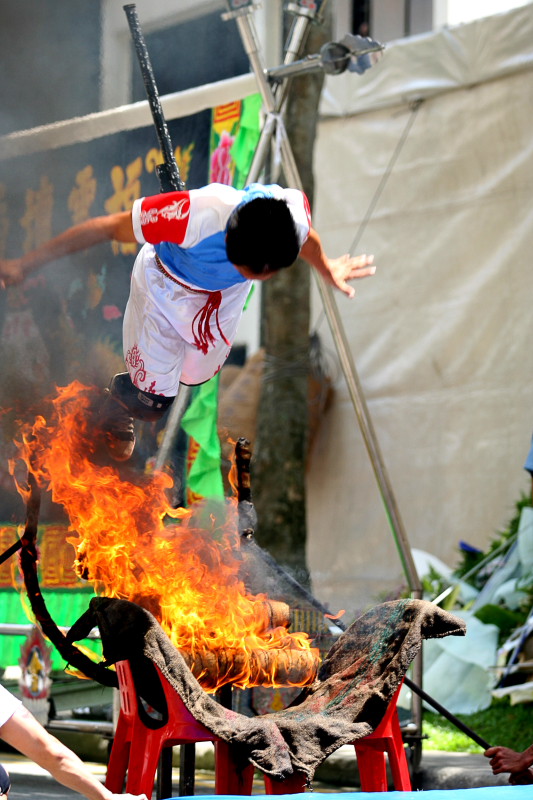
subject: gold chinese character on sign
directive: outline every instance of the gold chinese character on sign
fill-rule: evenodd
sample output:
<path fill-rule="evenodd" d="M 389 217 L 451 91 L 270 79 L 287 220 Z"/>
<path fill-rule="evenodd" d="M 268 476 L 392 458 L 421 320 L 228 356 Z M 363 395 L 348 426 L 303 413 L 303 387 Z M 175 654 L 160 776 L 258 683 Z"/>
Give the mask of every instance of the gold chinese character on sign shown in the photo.
<path fill-rule="evenodd" d="M 177 147 L 175 151 L 175 158 L 181 178 L 186 185 L 188 181 L 194 146 L 193 142 L 185 148 Z M 151 148 L 148 152 L 145 158 L 145 168 L 148 173 L 153 173 L 157 165 L 162 164 L 164 160 L 161 150 L 156 148 Z"/>
<path fill-rule="evenodd" d="M 0 527 L 0 552 L 4 552 L 12 545 L 16 542 L 17 536 L 17 530 L 15 526 L 7 526 L 5 527 Z M 12 557 L 0 565 L 0 587 L 3 588 L 12 587 L 14 584 L 14 580 L 12 568 L 14 560 Z"/>
<path fill-rule="evenodd" d="M 141 185 L 140 178 L 143 166 L 142 158 L 139 157 L 127 166 L 125 170 L 119 166 L 114 166 L 111 171 L 111 180 L 113 187 L 115 193 L 105 202 L 105 208 L 108 213 L 115 213 L 131 209 L 135 200 L 141 196 Z M 125 243 L 113 242 L 112 245 L 114 254 L 135 254 L 138 246 L 134 243 Z"/>
<path fill-rule="evenodd" d="M 175 151 L 175 156 L 179 171 L 183 181 L 187 184 L 195 143 L 191 143 L 185 148 L 177 147 Z"/>
<path fill-rule="evenodd" d="M 40 547 L 41 551 L 40 569 L 43 588 L 64 588 L 75 587 L 80 584 L 74 569 L 75 550 L 68 540 L 68 530 L 67 526 L 50 524 L 44 527 L 44 534 L 42 538 Z"/>
<path fill-rule="evenodd" d="M 88 165 L 78 172 L 75 179 L 76 184 L 70 193 L 68 200 L 68 206 L 73 224 L 81 223 L 89 217 L 89 211 L 95 199 L 97 185 L 92 166 Z"/>
<path fill-rule="evenodd" d="M 46 175 L 40 179 L 39 189 L 35 190 L 30 189 L 26 191 L 26 211 L 20 222 L 26 233 L 22 248 L 24 254 L 49 240 L 52 235 L 52 217 L 54 194 L 54 188 Z"/>
<path fill-rule="evenodd" d="M 163 158 L 161 150 L 156 148 L 151 148 L 146 155 L 145 160 L 145 168 L 148 173 L 153 173 L 157 165 L 163 163 Z"/>

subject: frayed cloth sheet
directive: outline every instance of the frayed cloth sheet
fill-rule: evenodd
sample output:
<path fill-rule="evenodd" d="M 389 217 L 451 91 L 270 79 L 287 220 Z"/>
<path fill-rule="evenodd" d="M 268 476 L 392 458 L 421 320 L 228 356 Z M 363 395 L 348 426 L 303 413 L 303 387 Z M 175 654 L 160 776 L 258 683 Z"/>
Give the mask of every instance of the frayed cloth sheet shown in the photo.
<path fill-rule="evenodd" d="M 370 734 L 379 725 L 390 701 L 425 639 L 465 634 L 465 625 L 462 620 L 426 601 L 406 599 L 380 604 L 359 617 L 338 639 L 322 663 L 315 682 L 304 690 L 290 706 L 282 711 L 250 718 L 225 708 L 204 691 L 155 618 L 145 609 L 129 601 L 107 598 L 93 598 L 88 610 L 69 632 L 69 639 L 75 641 L 96 624 L 101 634 L 104 657 L 109 665 L 121 660 L 130 660 L 139 695 L 156 708 L 159 701 L 152 663 L 158 666 L 194 717 L 216 736 L 234 746 L 235 757 L 244 765 L 249 762 L 274 779 L 283 780 L 297 772 L 304 773 L 310 783 L 318 766 L 336 749 Z"/>

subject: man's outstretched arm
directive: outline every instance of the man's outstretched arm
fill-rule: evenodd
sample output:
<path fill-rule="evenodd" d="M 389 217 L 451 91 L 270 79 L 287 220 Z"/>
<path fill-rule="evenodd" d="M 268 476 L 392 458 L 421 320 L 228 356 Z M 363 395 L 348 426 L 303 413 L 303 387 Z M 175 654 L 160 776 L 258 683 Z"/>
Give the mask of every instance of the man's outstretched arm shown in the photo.
<path fill-rule="evenodd" d="M 331 285 L 338 289 L 351 298 L 355 296 L 355 290 L 347 281 L 372 276 L 377 269 L 373 264 L 373 256 L 362 255 L 358 256 L 351 256 L 347 254 L 335 259 L 330 259 L 324 252 L 319 234 L 312 228 L 309 235 L 300 252 L 300 256 L 305 260 Z"/>
<path fill-rule="evenodd" d="M 503 746 L 498 746 L 492 747 L 484 752 L 485 757 L 489 758 L 493 774 L 511 773 L 510 783 L 520 783 L 527 782 L 522 779 L 528 776 L 529 769 L 533 764 L 533 744 L 522 752 L 518 752 Z M 533 782 L 533 776 L 530 772 L 528 783 Z M 512 776 L 523 777 L 519 780 L 514 780 Z"/>
<path fill-rule="evenodd" d="M 105 216 L 97 217 L 85 221 L 70 228 L 22 257 L 13 259 L 0 259 L 0 288 L 5 288 L 19 284 L 31 273 L 47 263 L 54 261 L 68 254 L 84 250 L 107 240 L 114 240 L 122 242 L 136 242 L 132 224 L 131 210 Z"/>
<path fill-rule="evenodd" d="M 46 731 L 22 705 L 0 729 L 0 737 L 17 750 L 51 773 L 58 782 L 79 793 L 90 800 L 147 800 L 146 795 L 115 794 L 101 784 L 80 759 L 67 747 Z"/>

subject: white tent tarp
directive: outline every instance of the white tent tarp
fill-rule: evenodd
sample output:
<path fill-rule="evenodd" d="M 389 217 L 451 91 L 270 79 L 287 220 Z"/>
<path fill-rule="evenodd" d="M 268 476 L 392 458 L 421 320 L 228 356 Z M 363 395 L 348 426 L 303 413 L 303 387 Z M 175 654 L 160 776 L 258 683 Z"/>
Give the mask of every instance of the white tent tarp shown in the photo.
<path fill-rule="evenodd" d="M 352 74 L 328 78 L 316 151 L 315 223 L 331 255 L 345 253 L 362 232 L 356 251 L 374 253 L 379 268 L 373 279 L 358 284 L 356 300 L 338 299 L 340 312 L 409 541 L 454 566 L 460 538 L 483 548 L 510 517 L 520 493 L 531 488 L 523 466 L 533 427 L 533 358 L 531 308 L 533 297 L 533 136 L 533 5 L 518 10 L 387 46 L 381 62 L 360 78 Z M 335 398 L 315 441 L 308 478 L 309 510 L 308 555 L 314 593 L 333 608 L 355 611 L 405 584 L 395 545 L 343 377 L 337 369 Z M 333 366 L 336 361 L 335 348 L 317 298 L 314 318 Z M 394 153 L 398 156 L 388 177 L 387 172 Z M 410 103 L 422 99 L 417 111 Z M 402 144 L 409 120 L 412 124 Z"/>

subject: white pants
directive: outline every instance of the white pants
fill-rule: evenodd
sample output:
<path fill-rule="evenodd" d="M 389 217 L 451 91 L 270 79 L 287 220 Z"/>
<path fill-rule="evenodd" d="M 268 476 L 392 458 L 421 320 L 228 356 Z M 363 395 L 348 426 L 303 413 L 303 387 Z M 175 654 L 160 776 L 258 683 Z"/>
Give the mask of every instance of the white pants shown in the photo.
<path fill-rule="evenodd" d="M 176 396 L 180 382 L 191 385 L 201 384 L 215 375 L 222 367 L 229 354 L 252 282 L 247 281 L 222 290 L 217 298 L 220 302 L 217 315 L 214 311 L 207 320 L 207 328 L 214 341 L 204 342 L 205 353 L 199 348 L 197 324 L 192 321 L 199 319 L 213 293 L 190 288 L 163 272 L 157 263 L 153 246 L 144 244 L 137 257 L 132 273 L 130 294 L 124 315 L 123 340 L 125 363 L 133 383 L 141 390 L 170 397 Z"/>

